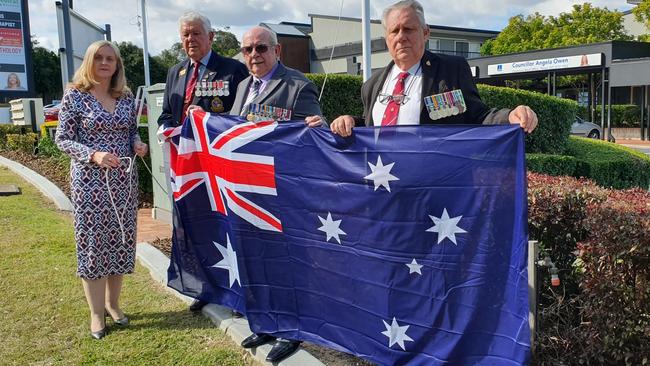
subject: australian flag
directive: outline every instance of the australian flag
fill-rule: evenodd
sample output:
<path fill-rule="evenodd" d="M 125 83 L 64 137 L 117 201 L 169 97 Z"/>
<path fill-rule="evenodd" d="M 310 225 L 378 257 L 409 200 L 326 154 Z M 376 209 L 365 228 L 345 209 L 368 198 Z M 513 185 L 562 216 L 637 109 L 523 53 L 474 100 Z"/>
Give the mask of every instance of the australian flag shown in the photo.
<path fill-rule="evenodd" d="M 295 340 L 304 340 L 351 353 L 381 365 L 519 365 L 529 362 L 528 288 L 526 264 L 527 214 L 523 131 L 517 126 L 404 126 L 388 128 L 356 128 L 350 138 L 340 138 L 325 128 L 307 128 L 303 123 L 251 122 L 194 111 L 177 133 L 172 134 L 172 185 L 175 204 L 173 246 L 168 285 L 187 295 L 229 307 L 247 315 L 252 331 Z"/>

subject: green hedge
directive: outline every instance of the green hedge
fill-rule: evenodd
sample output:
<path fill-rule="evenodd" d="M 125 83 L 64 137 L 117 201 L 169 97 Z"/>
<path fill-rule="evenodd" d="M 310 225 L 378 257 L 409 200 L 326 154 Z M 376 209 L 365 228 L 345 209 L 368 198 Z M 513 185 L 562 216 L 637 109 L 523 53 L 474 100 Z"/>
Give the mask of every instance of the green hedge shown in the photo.
<path fill-rule="evenodd" d="M 540 153 L 563 154 L 566 150 L 568 137 L 570 133 L 570 129 L 577 111 L 577 102 L 559 98 L 539 93 L 508 88 L 483 85 L 478 85 L 479 93 L 482 99 L 488 106 L 498 108 L 513 108 L 519 105 L 528 105 L 537 113 L 539 120 L 538 128 L 531 134 L 526 137 L 526 151 L 532 153 Z"/>
<path fill-rule="evenodd" d="M 641 112 L 639 106 L 631 104 L 633 105 L 612 105 L 611 122 L 612 127 L 640 128 Z M 587 121 L 591 121 L 591 117 L 586 107 L 579 107 L 578 111 L 578 115 Z M 593 122 L 600 125 L 601 117 L 601 110 L 599 106 L 595 111 L 595 117 Z M 607 117 L 607 108 L 605 111 L 605 118 Z M 605 120 L 605 125 L 607 125 L 607 121 Z"/>
<path fill-rule="evenodd" d="M 330 121 L 341 115 L 347 114 L 351 115 L 360 116 L 364 113 L 360 96 L 362 81 L 362 76 L 346 75 L 336 75 L 328 75 L 324 94 L 320 102 L 322 111 L 326 119 Z M 325 78 L 325 74 L 306 74 L 307 78 L 315 84 L 320 92 Z"/>
<path fill-rule="evenodd" d="M 7 144 L 7 135 L 12 134 L 20 134 L 25 131 L 21 131 L 25 128 L 22 126 L 17 126 L 10 124 L 3 124 L 1 125 L 0 126 L 0 149 L 2 149 L 6 148 Z"/>
<path fill-rule="evenodd" d="M 572 136 L 568 139 L 567 150 L 567 155 L 530 154 L 526 156 L 528 170 L 534 172 L 556 176 L 563 175 L 593 179 L 599 186 L 621 189 L 636 187 L 649 189 L 650 183 L 650 157 L 640 152 L 626 147 L 603 141 Z"/>
<path fill-rule="evenodd" d="M 573 137 L 569 140 L 568 153 L 581 161 L 574 176 L 588 177 L 604 187 L 611 187 L 619 189 L 637 187 L 648 189 L 650 185 L 650 158 L 642 153 L 627 147 L 598 140 L 577 137 Z"/>
<path fill-rule="evenodd" d="M 536 153 L 565 153 L 567 138 L 577 110 L 577 102 L 558 98 L 538 93 L 507 88 L 482 85 L 478 85 L 479 93 L 484 102 L 490 107 L 499 108 L 512 108 L 522 104 L 530 106 L 539 116 L 539 124 L 537 130 L 526 138 L 527 142 L 526 151 Z M 325 92 L 321 101 L 321 108 L 326 118 L 330 121 L 342 114 L 362 115 L 363 111 L 360 95 L 362 80 L 361 76 L 343 75 L 329 75 Z M 320 92 L 324 78 L 324 74 L 307 74 L 308 78 L 315 83 Z"/>

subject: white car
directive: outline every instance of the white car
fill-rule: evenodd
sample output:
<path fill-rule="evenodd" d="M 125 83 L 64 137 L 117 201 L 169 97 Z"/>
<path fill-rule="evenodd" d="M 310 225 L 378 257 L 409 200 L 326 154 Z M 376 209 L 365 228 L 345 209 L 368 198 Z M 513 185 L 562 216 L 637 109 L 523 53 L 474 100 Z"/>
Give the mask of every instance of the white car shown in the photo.
<path fill-rule="evenodd" d="M 600 126 L 591 122 L 588 122 L 576 116 L 575 121 L 571 127 L 571 135 L 580 136 L 589 138 L 600 139 L 602 135 L 602 130 Z"/>

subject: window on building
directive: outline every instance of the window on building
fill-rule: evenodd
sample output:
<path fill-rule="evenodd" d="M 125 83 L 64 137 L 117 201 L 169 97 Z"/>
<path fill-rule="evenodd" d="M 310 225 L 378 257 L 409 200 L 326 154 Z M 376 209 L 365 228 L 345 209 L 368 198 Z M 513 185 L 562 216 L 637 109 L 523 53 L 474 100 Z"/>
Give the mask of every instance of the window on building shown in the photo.
<path fill-rule="evenodd" d="M 461 56 L 465 58 L 468 58 L 469 54 L 469 43 L 464 41 L 456 41 L 455 44 L 455 49 L 456 55 Z"/>

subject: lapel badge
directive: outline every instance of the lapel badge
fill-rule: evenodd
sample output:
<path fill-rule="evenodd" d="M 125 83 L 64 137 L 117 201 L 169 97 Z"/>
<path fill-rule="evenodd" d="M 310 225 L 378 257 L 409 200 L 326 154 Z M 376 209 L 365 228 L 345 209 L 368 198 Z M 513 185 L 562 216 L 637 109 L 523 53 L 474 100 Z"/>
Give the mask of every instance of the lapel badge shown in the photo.
<path fill-rule="evenodd" d="M 179 76 L 184 76 L 186 74 L 187 70 L 185 69 L 181 69 L 179 72 Z"/>

